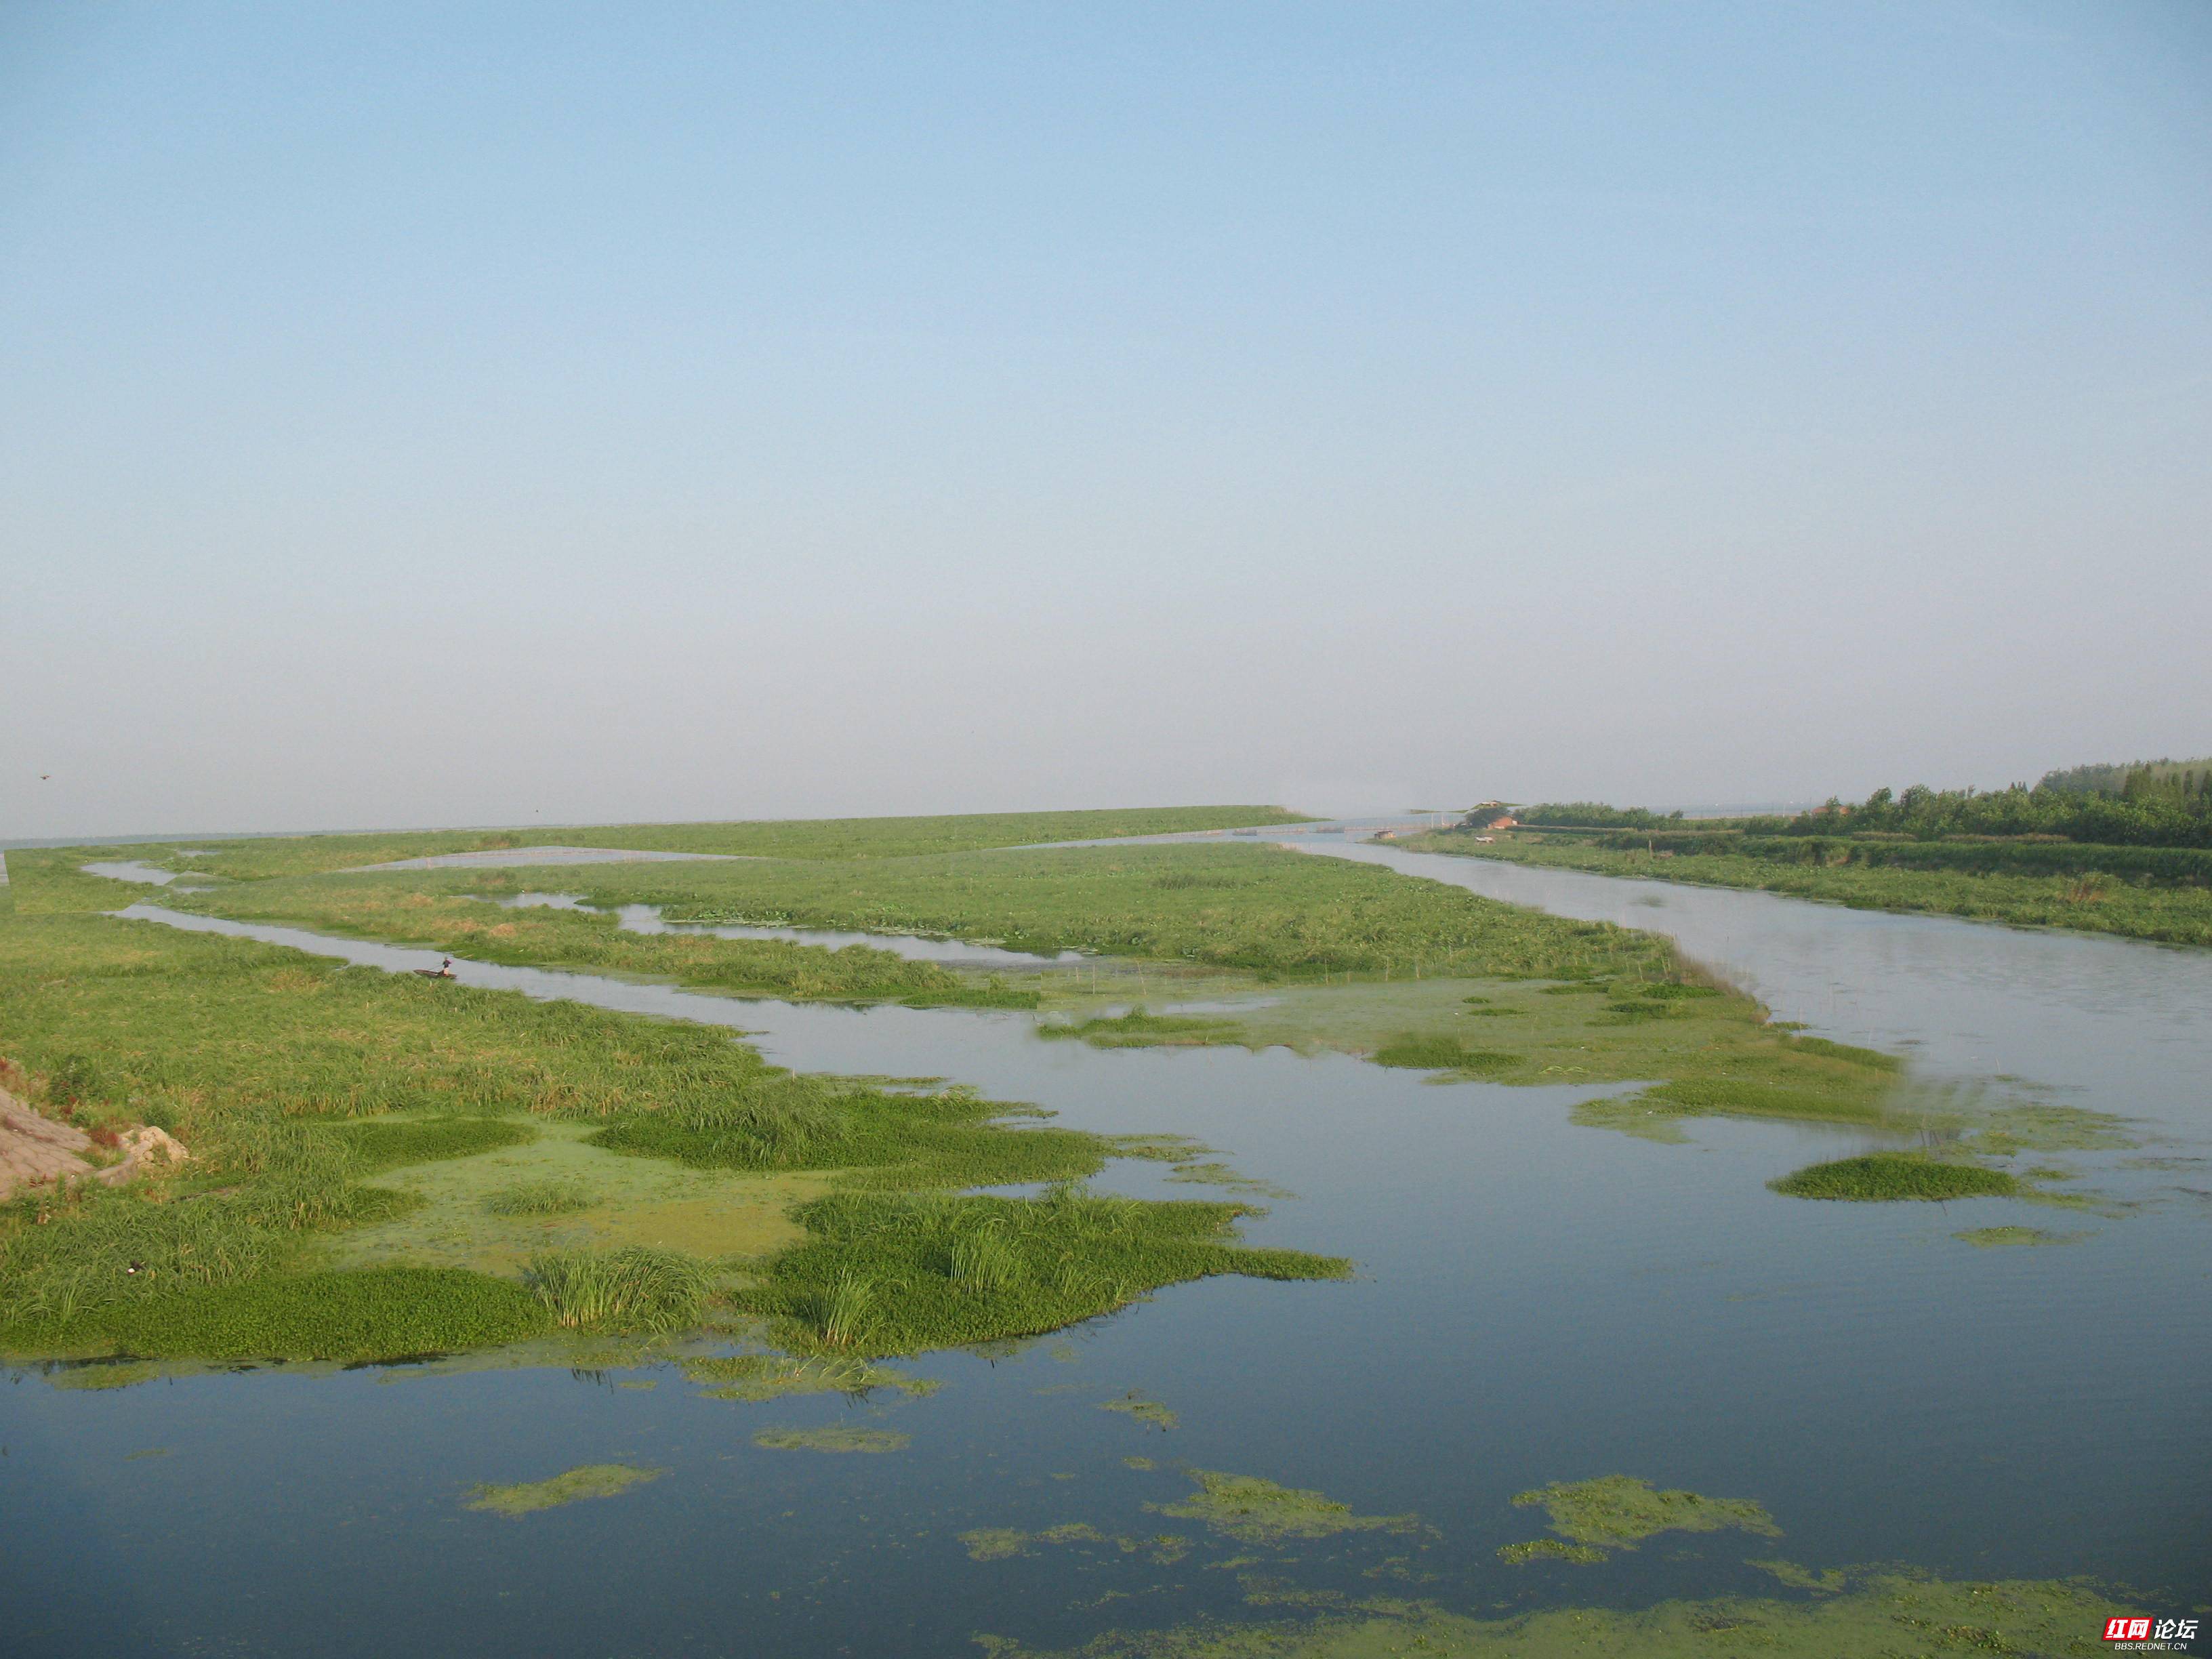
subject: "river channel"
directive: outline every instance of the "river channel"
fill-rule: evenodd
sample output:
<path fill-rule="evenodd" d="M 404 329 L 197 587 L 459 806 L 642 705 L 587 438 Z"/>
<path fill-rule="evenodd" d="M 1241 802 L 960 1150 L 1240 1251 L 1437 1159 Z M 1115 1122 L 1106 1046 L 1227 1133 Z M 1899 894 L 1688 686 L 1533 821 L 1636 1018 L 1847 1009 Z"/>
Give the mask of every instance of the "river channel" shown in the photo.
<path fill-rule="evenodd" d="M 1205 1280 L 1012 1352 L 933 1355 L 904 1366 L 938 1391 L 741 1402 L 710 1398 L 670 1366 L 604 1376 L 547 1369 L 263 1368 L 89 1391 L 21 1371 L 0 1397 L 0 1646 L 21 1654 L 976 1655 L 979 1633 L 1064 1648 L 1105 1631 L 1279 1616 L 1288 1605 L 1399 1595 L 1470 1612 L 1790 1592 L 1755 1562 L 1904 1563 L 1953 1578 L 2099 1576 L 2176 1612 L 2212 1598 L 2212 953 L 1832 908 L 1774 896 L 1419 854 L 1312 831 L 1287 841 L 1506 899 L 1658 931 L 1815 1031 L 1910 1053 L 1921 1075 L 2126 1115 L 2142 1146 L 2064 1158 L 2109 1203 L 2061 1215 L 2013 1199 L 1881 1206 L 1805 1203 L 1766 1190 L 1770 1177 L 1863 1143 L 1832 1129 L 1698 1120 L 1679 1146 L 1571 1124 L 1585 1089 L 1437 1084 L 1348 1058 L 1224 1049 L 1105 1050 L 1039 1040 L 1026 1013 L 786 1004 L 494 964 L 459 963 L 463 982 L 732 1026 L 777 1061 L 805 1070 L 947 1077 L 1103 1132 L 1176 1131 L 1202 1138 L 1243 1175 L 1287 1190 L 1245 1236 L 1357 1260 L 1349 1284 Z M 1528 1487 L 1617 1474 L 1765 1504 L 1783 1536 L 1672 1533 L 1596 1565 L 1501 1562 L 1498 1547 L 1540 1534 L 1542 1515 L 1510 1502 Z M 1255 1475 L 1418 1524 L 1256 1545 L 1160 1512 L 1189 1498 L 1192 1468 Z M 623 1494 L 514 1519 L 463 1507 L 466 1489 L 609 1462 L 667 1471 Z M 436 963 L 435 954 L 133 907 L 125 915 L 245 935 L 397 970 Z M 759 1447 L 757 1431 L 838 1423 L 909 1435 L 899 1451 L 850 1456 Z M 1954 1235 L 2009 1224 L 2074 1234 L 2059 1247 L 1978 1249 Z M 1152 1196 L 1218 1196 L 1127 1162 L 1106 1183 Z M 1135 1390 L 1176 1413 L 1171 1430 L 1102 1407 Z M 996 1528 L 1029 1535 L 994 1558 L 960 1535 Z M 1121 1548 L 1167 1533 L 1188 1547 Z"/>

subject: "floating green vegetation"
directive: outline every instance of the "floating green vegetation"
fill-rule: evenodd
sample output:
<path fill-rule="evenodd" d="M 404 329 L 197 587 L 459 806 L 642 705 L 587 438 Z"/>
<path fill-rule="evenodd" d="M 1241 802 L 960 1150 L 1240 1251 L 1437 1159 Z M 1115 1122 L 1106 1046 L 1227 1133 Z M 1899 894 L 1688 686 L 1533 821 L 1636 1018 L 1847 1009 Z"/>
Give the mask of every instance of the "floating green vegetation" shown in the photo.
<path fill-rule="evenodd" d="M 712 1288 L 712 1279 L 702 1263 L 674 1252 L 636 1246 L 604 1251 L 577 1250 L 544 1253 L 532 1258 L 525 1278 L 555 1322 L 567 1328 L 598 1332 L 665 1332 L 694 1325 Z"/>
<path fill-rule="evenodd" d="M 1775 1192 L 1799 1198 L 1862 1201 L 1933 1200 L 2018 1194 L 2022 1188 L 2013 1176 L 1973 1164 L 1943 1161 L 1913 1152 L 1881 1152 L 1810 1165 L 1768 1183 Z"/>
<path fill-rule="evenodd" d="M 1133 1470 L 1146 1471 L 1156 1469 L 1158 1466 L 1153 1459 L 1139 1455 L 1124 1455 L 1121 1461 L 1125 1466 Z"/>
<path fill-rule="evenodd" d="M 1684 1114 L 1680 1109 L 1650 1102 L 1642 1097 L 1615 1097 L 1580 1103 L 1569 1109 L 1569 1121 L 1577 1126 L 1611 1129 L 1660 1144 L 1685 1144 L 1690 1139 L 1679 1122 Z"/>
<path fill-rule="evenodd" d="M 1245 1176 L 1226 1164 L 1216 1161 L 1198 1161 L 1178 1164 L 1164 1177 L 1170 1183 L 1205 1185 L 1253 1196 L 1282 1200 L 1295 1198 L 1297 1194 L 1263 1180 Z"/>
<path fill-rule="evenodd" d="M 1558 1559 L 1581 1564 L 1596 1564 L 1610 1559 L 1606 1551 L 1584 1544 L 1565 1542 L 1556 1539 L 1540 1539 L 1502 1546 L 1497 1553 L 1500 1559 L 1510 1565 L 1521 1565 L 1539 1559 Z"/>
<path fill-rule="evenodd" d="M 1188 1472 L 1197 1485 L 1197 1492 L 1182 1504 L 1147 1505 L 1159 1514 L 1200 1522 L 1245 1544 L 1274 1544 L 1294 1539 L 1315 1539 L 1353 1531 L 1375 1530 L 1405 1532 L 1415 1530 L 1420 1524 L 1415 1516 L 1367 1516 L 1355 1515 L 1347 1504 L 1333 1500 L 1318 1492 L 1285 1487 L 1259 1477 L 1193 1468 Z"/>
<path fill-rule="evenodd" d="M 101 1361 L 59 1366 L 47 1373 L 47 1382 L 55 1389 L 71 1391 L 101 1391 L 121 1389 L 151 1381 L 165 1373 L 158 1364 L 139 1361 Z"/>
<path fill-rule="evenodd" d="M 590 1207 L 595 1200 L 581 1182 L 572 1177 L 555 1177 L 514 1183 L 494 1191 L 484 1200 L 484 1207 L 492 1214 L 504 1216 L 532 1216 L 563 1214 Z"/>
<path fill-rule="evenodd" d="M 1516 1495 L 1511 1501 L 1517 1506 L 1542 1506 L 1550 1516 L 1552 1530 L 1576 1544 L 1626 1548 L 1661 1532 L 1678 1530 L 1704 1533 L 1732 1528 L 1776 1537 L 1781 1532 L 1764 1507 L 1749 1499 L 1712 1498 L 1682 1489 L 1659 1490 L 1638 1478 L 1613 1474 L 1577 1483 L 1555 1483 Z"/>
<path fill-rule="evenodd" d="M 1109 1534 L 1088 1522 L 1064 1522 L 1034 1532 L 1004 1528 L 975 1529 L 958 1534 L 973 1560 L 996 1561 L 1030 1553 L 1034 1546 L 1075 1547 L 1095 1546 L 1110 1547 L 1124 1555 L 1142 1555 L 1156 1565 L 1174 1565 L 1191 1550 L 1191 1540 L 1179 1534 L 1164 1533 L 1146 1536 Z"/>
<path fill-rule="evenodd" d="M 1029 1534 L 1018 1529 L 1001 1528 L 985 1528 L 964 1531 L 957 1535 L 972 1560 L 989 1562 L 1011 1559 L 1028 1553 Z"/>
<path fill-rule="evenodd" d="M 799 1208 L 809 1238 L 764 1263 L 755 1282 L 736 1293 L 739 1306 L 774 1321 L 781 1343 L 799 1352 L 841 1351 L 878 1356 L 1039 1334 L 1112 1310 L 1158 1286 L 1225 1273 L 1279 1279 L 1342 1279 L 1351 1269 L 1341 1259 L 1237 1245 L 1231 1230 L 1245 1207 L 1235 1204 L 1142 1201 L 1062 1184 L 1036 1200 L 982 1196 L 831 1194 Z"/>
<path fill-rule="evenodd" d="M 816 1428 L 764 1429 L 753 1435 L 753 1443 L 763 1449 L 848 1454 L 882 1454 L 902 1449 L 910 1443 L 911 1437 L 902 1432 L 849 1425 Z"/>
<path fill-rule="evenodd" d="M 1394 1068 L 1436 1070 L 1486 1074 L 1510 1069 L 1520 1063 L 1519 1055 L 1495 1050 L 1470 1048 L 1456 1037 L 1437 1034 L 1402 1033 L 1379 1048 L 1372 1056 L 1376 1064 Z"/>
<path fill-rule="evenodd" d="M 707 1385 L 704 1397 L 749 1401 L 834 1393 L 860 1399 L 877 1389 L 888 1388 L 916 1396 L 934 1393 L 940 1384 L 850 1355 L 819 1353 L 801 1358 L 779 1354 L 746 1354 L 732 1356 L 689 1358 L 679 1362 L 686 1378 Z"/>
<path fill-rule="evenodd" d="M 2044 1247 L 2074 1243 L 2089 1236 L 2087 1232 L 2055 1232 L 2031 1227 L 2009 1225 L 1991 1227 L 1956 1232 L 1952 1237 L 1980 1249 L 2018 1247 Z"/>
<path fill-rule="evenodd" d="M 1747 1564 L 1767 1572 L 1786 1585 L 1821 1594 L 1836 1594 L 1847 1587 L 1848 1575 L 1841 1569 L 1830 1568 L 1817 1571 L 1785 1560 L 1752 1560 Z"/>
<path fill-rule="evenodd" d="M 1120 1016 L 1095 1018 L 1078 1023 L 1044 1023 L 1036 1027 L 1039 1037 L 1055 1040 L 1077 1039 L 1098 1048 L 1195 1045 L 1237 1042 L 1239 1030 L 1234 1023 L 1224 1019 L 1152 1014 L 1139 1006 Z"/>
<path fill-rule="evenodd" d="M 1809 1601 L 1730 1596 L 1667 1601 L 1644 1610 L 1565 1606 L 1500 1620 L 1475 1619 L 1423 1603 L 1373 1601 L 1318 1617 L 1261 1623 L 1209 1621 L 1178 1628 L 1110 1632 L 1056 1657 L 1005 1638 L 979 1638 L 986 1659 L 1382 1659 L 1386 1655 L 1415 1653 L 1462 1659 L 1673 1659 L 1680 1655 L 1732 1659 L 1896 1659 L 1905 1654 L 2088 1655 L 2105 1619 L 2128 1609 L 2079 1581 L 1958 1582 L 1889 1571 L 1854 1575 L 1855 1589 Z"/>
<path fill-rule="evenodd" d="M 1174 1429 L 1180 1421 L 1177 1413 L 1163 1403 L 1148 1398 L 1133 1390 L 1124 1397 L 1099 1403 L 1098 1409 L 1125 1414 L 1147 1425 L 1164 1431 Z"/>
<path fill-rule="evenodd" d="M 577 1468 L 544 1481 L 511 1485 L 480 1485 L 471 1489 L 465 1507 L 517 1517 L 582 1500 L 613 1497 L 637 1485 L 659 1478 L 666 1469 L 601 1463 Z"/>
<path fill-rule="evenodd" d="M 2020 1103 L 1989 1109 L 1971 1143 L 1975 1152 L 1990 1157 L 2009 1157 L 2024 1151 L 2048 1152 L 2129 1150 L 2138 1144 L 2112 1115 L 2081 1108 L 2037 1103 Z"/>

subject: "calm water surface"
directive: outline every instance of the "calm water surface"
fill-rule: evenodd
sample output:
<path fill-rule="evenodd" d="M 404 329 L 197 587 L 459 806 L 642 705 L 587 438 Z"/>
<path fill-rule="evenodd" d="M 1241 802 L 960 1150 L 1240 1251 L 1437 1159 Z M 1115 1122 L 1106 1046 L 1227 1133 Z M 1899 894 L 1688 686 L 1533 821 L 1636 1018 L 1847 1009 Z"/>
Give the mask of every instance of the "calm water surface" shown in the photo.
<path fill-rule="evenodd" d="M 1767 1193 L 1768 1177 L 1860 1143 L 1830 1130 L 1744 1122 L 1694 1122 L 1688 1146 L 1655 1146 L 1566 1121 L 1583 1090 L 1437 1085 L 1346 1059 L 1237 1051 L 1103 1051 L 1037 1040 L 1024 1014 L 781 1005 L 488 964 L 463 964 L 464 981 L 730 1025 L 795 1067 L 953 1078 L 1103 1131 L 1179 1130 L 1205 1138 L 1246 1174 L 1293 1189 L 1247 1236 L 1357 1258 L 1361 1277 L 1345 1285 L 1209 1280 L 1002 1358 L 939 1354 L 911 1368 L 945 1386 L 926 1400 L 714 1401 L 666 1368 L 616 1379 L 541 1370 L 421 1376 L 399 1367 L 314 1376 L 275 1369 L 83 1393 L 19 1375 L 0 1400 L 0 1599 L 21 1653 L 972 1654 L 977 1632 L 1067 1645 L 1106 1628 L 1280 1613 L 1246 1604 L 1255 1572 L 1300 1590 L 1420 1595 L 1466 1609 L 1778 1589 L 1748 1558 L 1827 1565 L 1899 1559 L 1954 1577 L 2105 1575 L 2175 1609 L 2212 1595 L 2205 1474 L 2212 1442 L 2212 1172 L 2205 1092 L 2212 1071 L 2212 955 L 1816 907 L 1768 896 L 1607 879 L 1364 847 L 1322 831 L 1294 842 L 1552 908 L 1669 932 L 1791 1017 L 1840 1038 L 1905 1045 L 1936 1077 L 2023 1079 L 2039 1095 L 2141 1118 L 2141 1153 L 2063 1156 L 2096 1189 L 2137 1206 L 2114 1218 L 1990 1199 L 1941 1206 L 1806 1205 Z M 1786 1535 L 1670 1534 L 1600 1566 L 1504 1566 L 1494 1551 L 1542 1530 L 1510 1497 L 1534 1485 L 1617 1473 L 1765 1503 Z M 1189 1494 L 1181 1466 L 1242 1472 L 1326 1492 L 1366 1515 L 1418 1514 L 1431 1530 L 1253 1549 L 1147 1509 Z M 512 1520 L 461 1508 L 465 1488 L 613 1460 L 671 1471 L 619 1497 Z M 958 1533 L 1081 1522 L 1116 1534 L 1185 1534 L 1196 1547 L 1171 1566 L 1107 1546 L 974 1562 Z M 851 1421 L 899 1428 L 912 1445 L 881 1457 L 760 1449 L 757 1429 Z M 396 969 L 435 963 L 435 954 L 179 916 L 173 920 Z M 1951 1234 L 2006 1223 L 2083 1232 L 2066 1248 L 1975 1250 Z M 1117 1164 L 1109 1184 L 1146 1194 L 1206 1196 L 1149 1164 Z M 1181 1417 L 1165 1433 L 1097 1407 L 1137 1389 Z"/>

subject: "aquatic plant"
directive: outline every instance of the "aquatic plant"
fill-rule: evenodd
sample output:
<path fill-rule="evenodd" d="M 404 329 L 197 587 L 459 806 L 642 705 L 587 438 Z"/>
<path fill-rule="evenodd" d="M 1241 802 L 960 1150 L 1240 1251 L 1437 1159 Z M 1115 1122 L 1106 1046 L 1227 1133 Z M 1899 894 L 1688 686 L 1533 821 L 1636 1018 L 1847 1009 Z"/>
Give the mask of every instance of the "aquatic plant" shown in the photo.
<path fill-rule="evenodd" d="M 1347 1504 L 1328 1498 L 1319 1492 L 1289 1488 L 1259 1477 L 1193 1468 L 1188 1472 L 1198 1490 L 1182 1504 L 1146 1505 L 1158 1513 L 1200 1522 L 1246 1544 L 1276 1544 L 1293 1539 L 1313 1539 L 1359 1530 L 1414 1531 L 1420 1524 L 1416 1516 L 1364 1516 L 1354 1514 Z"/>
<path fill-rule="evenodd" d="M 668 1470 L 617 1464 L 600 1464 L 579 1467 L 541 1482 L 506 1485 L 480 1485 L 471 1489 L 465 1507 L 514 1518 L 581 1500 L 613 1497 L 634 1486 L 662 1477 Z"/>
<path fill-rule="evenodd" d="M 817 1291 L 812 1299 L 815 1321 L 823 1344 L 833 1348 L 849 1348 L 862 1341 L 869 1332 L 877 1299 L 875 1280 L 848 1267 L 841 1270 L 828 1285 Z"/>
<path fill-rule="evenodd" d="M 1556 1539 L 1540 1539 L 1502 1546 L 1497 1553 L 1498 1558 L 1510 1565 L 1521 1565 L 1539 1559 L 1551 1559 L 1581 1564 L 1596 1564 L 1610 1559 L 1604 1550 L 1583 1544 L 1565 1542 Z"/>
<path fill-rule="evenodd" d="M 1123 1397 L 1102 1402 L 1097 1408 L 1127 1415 L 1143 1424 L 1163 1431 L 1172 1430 L 1179 1422 L 1178 1413 L 1163 1403 L 1148 1398 L 1133 1390 Z"/>
<path fill-rule="evenodd" d="M 741 1307 L 775 1321 L 781 1341 L 803 1352 L 827 1347 L 884 1355 L 1038 1334 L 1103 1312 L 1154 1286 L 1220 1273 L 1279 1278 L 1339 1278 L 1350 1269 L 1340 1260 L 1237 1245 L 1231 1231 L 1244 1208 L 1236 1204 L 1145 1201 L 1061 1185 L 1039 1199 L 838 1193 L 799 1207 L 807 1240 L 769 1260 L 735 1297 Z"/>
<path fill-rule="evenodd" d="M 2022 1190 L 2014 1176 L 1974 1164 L 1943 1161 L 1914 1152 L 1881 1152 L 1810 1165 L 1767 1183 L 1777 1193 L 1800 1198 L 1863 1201 L 1936 1200 L 1990 1195 L 2014 1195 Z"/>
<path fill-rule="evenodd" d="M 588 1207 L 595 1201 L 582 1181 L 568 1176 L 514 1183 L 491 1193 L 484 1200 L 484 1208 L 495 1215 L 526 1216 L 567 1213 Z"/>
<path fill-rule="evenodd" d="M 1119 1016 L 1100 1017 L 1076 1023 L 1046 1023 L 1037 1026 L 1037 1036 L 1047 1040 L 1079 1040 L 1098 1048 L 1173 1046 L 1234 1041 L 1237 1028 L 1233 1022 L 1219 1019 L 1152 1014 L 1140 1005 Z"/>
<path fill-rule="evenodd" d="M 2106 1620 L 2129 1608 L 2084 1581 L 1952 1581 L 1893 1569 L 1856 1573 L 1854 1589 L 1815 1598 L 1735 1596 L 1668 1600 L 1646 1608 L 1569 1605 L 1498 1618 L 1475 1618 L 1424 1602 L 1371 1602 L 1345 1611 L 1267 1623 L 1210 1620 L 1182 1627 L 1108 1631 L 1060 1659 L 1366 1659 L 1386 1653 L 1451 1655 L 1456 1659 L 1665 1659 L 1692 1655 L 1717 1659 L 1887 1659 L 1904 1654 L 1973 1653 L 2026 1656 L 2085 1653 Z M 978 1640 L 988 1659 L 1056 1659 L 1012 1639 L 987 1635 Z"/>
<path fill-rule="evenodd" d="M 1656 1490 L 1648 1481 L 1623 1474 L 1571 1483 L 1557 1482 L 1516 1495 L 1511 1501 L 1516 1506 L 1541 1506 L 1549 1513 L 1552 1530 L 1576 1544 L 1628 1549 L 1661 1532 L 1675 1530 L 1705 1532 L 1734 1528 L 1767 1536 L 1780 1536 L 1780 1530 L 1763 1506 L 1749 1499 L 1714 1498 L 1683 1489 Z"/>
<path fill-rule="evenodd" d="M 1372 1057 L 1376 1064 L 1388 1067 L 1443 1070 L 1488 1073 L 1511 1068 L 1520 1063 L 1520 1057 L 1510 1053 L 1469 1048 L 1457 1038 L 1440 1034 L 1401 1034 L 1377 1049 Z"/>
<path fill-rule="evenodd" d="M 817 1428 L 763 1429 L 753 1435 L 753 1444 L 769 1449 L 804 1450 L 845 1454 L 881 1454 L 902 1449 L 910 1443 L 911 1437 L 900 1431 L 845 1425 Z"/>
<path fill-rule="evenodd" d="M 704 1265 L 672 1251 L 635 1246 L 607 1250 L 572 1250 L 539 1253 L 529 1259 L 525 1281 L 557 1323 L 568 1328 L 599 1331 L 666 1331 L 693 1324 L 713 1285 Z"/>

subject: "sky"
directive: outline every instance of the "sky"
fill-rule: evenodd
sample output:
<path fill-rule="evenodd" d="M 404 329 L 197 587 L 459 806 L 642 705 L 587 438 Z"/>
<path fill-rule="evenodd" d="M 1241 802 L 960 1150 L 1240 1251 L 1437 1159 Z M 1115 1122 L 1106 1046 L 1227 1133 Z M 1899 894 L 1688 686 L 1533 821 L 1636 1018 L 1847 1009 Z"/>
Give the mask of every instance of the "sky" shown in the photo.
<path fill-rule="evenodd" d="M 420 5 L 15 4 L 0 23 L 0 836 L 750 817 L 1243 801 L 1342 811 L 1575 797 L 1658 805 L 1811 799 L 1913 782 L 1996 787 L 2063 764 L 2212 749 L 2212 14 L 2203 0 L 1085 5 Z"/>

